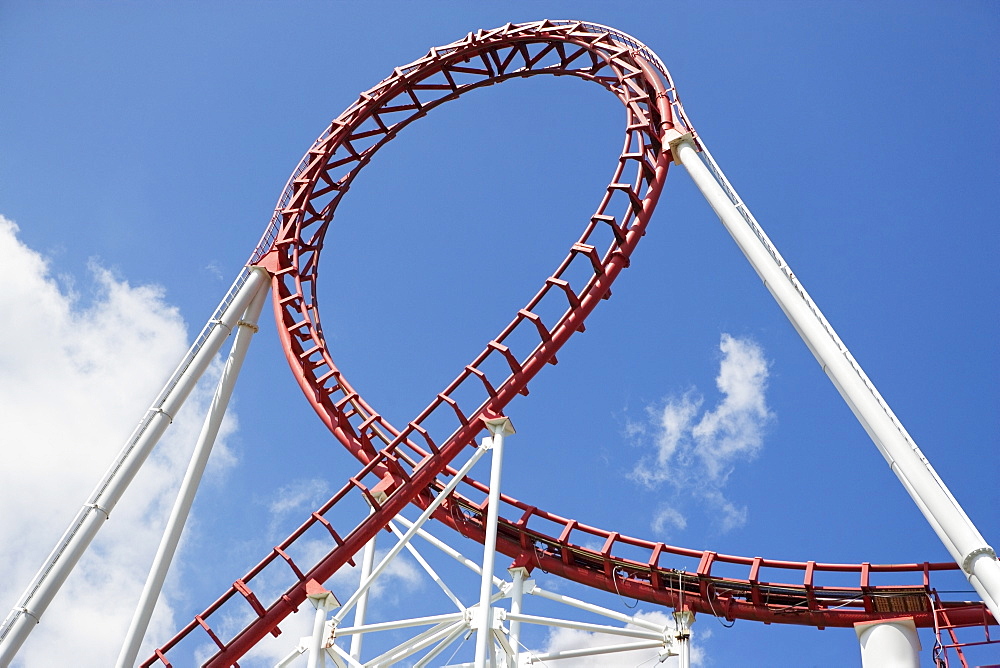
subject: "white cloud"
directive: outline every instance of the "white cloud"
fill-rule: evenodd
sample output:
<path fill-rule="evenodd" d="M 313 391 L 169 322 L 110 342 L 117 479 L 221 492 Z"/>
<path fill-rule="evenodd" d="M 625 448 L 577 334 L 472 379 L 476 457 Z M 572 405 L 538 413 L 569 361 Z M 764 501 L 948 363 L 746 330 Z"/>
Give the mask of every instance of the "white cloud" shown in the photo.
<path fill-rule="evenodd" d="M 773 417 L 767 405 L 765 396 L 768 376 L 768 363 L 760 346 L 752 341 L 723 334 L 720 341 L 721 361 L 716 383 L 722 398 L 712 410 L 703 410 L 704 398 L 694 389 L 668 399 L 661 405 L 647 408 L 650 424 L 627 425 L 627 433 L 653 443 L 654 454 L 641 457 L 629 476 L 649 488 L 657 488 L 667 481 L 678 495 L 677 502 L 671 505 L 664 504 L 653 514 L 652 525 L 655 532 L 660 533 L 671 528 L 683 530 L 687 525 L 687 519 L 677 507 L 685 496 L 697 498 L 714 511 L 716 525 L 723 532 L 745 525 L 748 516 L 747 509 L 736 506 L 726 498 L 722 491 L 737 463 L 753 459 L 762 448 L 765 429 Z"/>
<path fill-rule="evenodd" d="M 684 530 L 687 526 L 687 519 L 681 512 L 669 506 L 661 506 L 654 515 L 651 524 L 654 531 L 659 535 L 668 534 L 671 529 Z"/>
<path fill-rule="evenodd" d="M 301 517 L 305 516 L 317 508 L 331 496 L 330 483 L 326 480 L 318 478 L 296 480 L 282 487 L 274 494 L 274 498 L 267 504 L 269 519 L 268 535 L 274 535 L 276 540 L 283 538 L 287 532 L 279 528 L 290 518 L 301 521 Z"/>
<path fill-rule="evenodd" d="M 0 294 L 0 425 L 0 447 L 5 463 L 0 469 L 0 553 L 4 577 L 0 579 L 0 606 L 5 617 L 102 475 L 188 346 L 187 331 L 177 309 L 166 303 L 161 287 L 133 286 L 97 265 L 91 267 L 92 287 L 64 289 L 73 282 L 55 278 L 46 259 L 19 241 L 17 225 L 0 216 L 0 255 L 5 261 L 5 282 Z M 209 382 L 192 395 L 187 404 L 42 618 L 17 657 L 14 666 L 61 665 L 70 651 L 75 666 L 112 666 L 139 595 L 178 483 L 199 430 L 214 384 Z M 154 614 L 150 635 L 162 639 L 173 631 L 169 591 Z M 224 441 L 236 426 L 231 418 L 224 424 L 213 460 L 233 461 Z"/>

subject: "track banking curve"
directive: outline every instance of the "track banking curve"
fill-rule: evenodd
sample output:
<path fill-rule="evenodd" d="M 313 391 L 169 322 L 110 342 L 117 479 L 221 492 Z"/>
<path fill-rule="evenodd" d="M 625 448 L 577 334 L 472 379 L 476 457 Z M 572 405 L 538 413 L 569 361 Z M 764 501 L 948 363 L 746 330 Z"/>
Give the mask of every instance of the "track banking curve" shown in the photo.
<path fill-rule="evenodd" d="M 502 415 L 504 408 L 546 364 L 556 364 L 556 353 L 605 298 L 644 234 L 673 159 L 666 137 L 694 133 L 663 63 L 638 40 L 605 26 L 571 21 L 539 21 L 472 33 L 394 71 L 337 117 L 310 148 L 289 179 L 271 221 L 249 262 L 271 272 L 273 302 L 279 334 L 294 376 L 319 417 L 363 466 L 337 493 L 242 578 L 141 665 L 170 665 L 171 652 L 198 634 L 207 635 L 218 649 L 205 666 L 231 666 L 305 601 L 307 581 L 325 582 L 408 504 L 426 507 L 455 472 L 449 465 L 485 431 L 485 420 Z M 539 74 L 573 76 L 602 85 L 622 101 L 627 115 L 623 146 L 613 177 L 581 235 L 540 289 L 469 365 L 412 420 L 398 429 L 358 395 L 333 361 L 320 323 L 316 284 L 325 234 L 338 205 L 360 171 L 398 132 L 439 105 L 482 87 Z M 655 603 L 733 619 L 832 627 L 909 615 L 921 627 L 989 625 L 996 622 L 979 602 L 941 602 L 931 584 L 931 573 L 959 568 L 953 563 L 877 565 L 778 561 L 679 548 L 581 524 L 502 495 L 497 549 L 530 570 L 536 567 L 579 583 Z M 485 484 L 467 478 L 433 516 L 469 538 L 484 541 L 486 516 Z M 219 636 L 223 611 L 249 614 L 251 622 L 229 639 Z M 284 583 L 281 595 L 265 605 L 253 587 L 265 574 Z M 317 563 L 297 554 L 306 540 L 322 536 L 330 549 Z M 885 573 L 910 574 L 912 585 L 878 584 Z M 346 534 L 336 528 L 347 509 L 355 511 Z M 562 312 L 554 323 L 545 323 L 539 313 Z M 693 571 L 675 565 L 694 562 Z"/>

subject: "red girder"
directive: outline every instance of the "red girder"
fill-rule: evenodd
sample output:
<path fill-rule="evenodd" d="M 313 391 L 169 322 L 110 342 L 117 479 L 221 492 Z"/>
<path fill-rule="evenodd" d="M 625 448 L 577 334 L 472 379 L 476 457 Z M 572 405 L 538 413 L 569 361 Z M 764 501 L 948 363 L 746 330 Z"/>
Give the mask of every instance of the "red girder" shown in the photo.
<path fill-rule="evenodd" d="M 540 21 L 472 33 L 455 43 L 431 49 L 426 56 L 403 67 L 366 92 L 327 128 L 306 154 L 287 183 L 270 224 L 250 261 L 272 272 L 275 316 L 289 364 L 308 401 L 330 431 L 364 465 L 335 495 L 206 610 L 141 665 L 168 665 L 168 653 L 197 628 L 203 628 L 221 650 L 205 665 L 229 667 L 303 602 L 308 581 L 325 582 L 409 503 L 425 507 L 453 470 L 448 464 L 478 438 L 485 418 L 497 417 L 516 394 L 527 394 L 527 383 L 547 364 L 604 298 L 643 235 L 663 186 L 671 157 L 661 141 L 665 130 L 690 131 L 671 83 L 660 77 L 657 57 L 632 38 L 582 23 Z M 398 131 L 430 110 L 469 91 L 509 79 L 540 74 L 570 75 L 597 83 L 618 96 L 627 110 L 624 147 L 614 174 L 596 210 L 560 265 L 513 320 L 417 417 L 398 430 L 365 402 L 336 367 L 322 333 L 315 285 L 325 231 L 335 209 L 361 169 Z M 529 569 L 536 567 L 582 584 L 651 602 L 725 617 L 825 627 L 910 615 L 918 626 L 935 626 L 935 609 L 945 609 L 948 627 L 995 623 L 981 604 L 932 602 L 929 571 L 956 569 L 954 564 L 857 565 L 789 562 L 715 554 L 632 538 L 564 519 L 503 495 L 497 549 Z M 434 517 L 466 536 L 482 542 L 485 506 L 456 491 Z M 253 608 L 256 618 L 232 639 L 223 642 L 205 621 L 239 595 Z M 331 550 L 317 563 L 304 568 L 290 555 L 297 540 L 316 526 L 332 538 Z M 374 510 L 345 535 L 338 534 L 327 515 L 345 499 L 367 497 Z M 290 585 L 265 609 L 250 586 L 265 569 L 281 569 Z M 550 329 L 533 310 L 554 289 L 568 308 Z M 918 586 L 872 586 L 871 574 L 909 572 L 925 577 Z M 506 343 L 517 328 L 528 328 L 538 342 L 532 351 L 515 351 Z M 830 572 L 858 574 L 857 587 L 823 586 L 816 577 Z M 430 416 L 447 414 L 456 426 L 449 437 L 423 427 Z M 455 396 L 467 381 L 483 399 L 477 407 L 460 406 Z M 696 573 L 673 569 L 661 563 L 670 556 L 700 560 Z M 565 277 L 573 261 L 592 272 L 585 286 L 575 286 Z M 790 585 L 761 579 L 763 569 L 799 572 Z M 718 563 L 746 569 L 745 578 L 718 577 L 711 572 Z M 485 366 L 490 358 L 511 370 L 505 379 L 489 378 Z M 649 552 L 645 562 L 614 555 L 619 545 Z M 529 526 L 533 517 L 561 527 L 559 536 L 547 535 Z M 577 532 L 604 541 L 596 551 L 572 542 Z M 486 493 L 486 485 L 467 478 L 465 485 L 477 494 Z"/>

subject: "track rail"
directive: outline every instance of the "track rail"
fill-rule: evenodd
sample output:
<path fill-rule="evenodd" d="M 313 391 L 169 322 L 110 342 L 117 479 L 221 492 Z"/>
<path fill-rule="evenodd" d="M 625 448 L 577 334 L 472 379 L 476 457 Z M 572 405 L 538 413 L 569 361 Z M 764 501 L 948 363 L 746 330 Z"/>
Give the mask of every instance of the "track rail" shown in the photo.
<path fill-rule="evenodd" d="M 361 470 L 281 544 L 141 665 L 165 665 L 186 646 L 209 639 L 218 650 L 204 665 L 229 667 L 305 601 L 307 581 L 325 582 L 408 504 L 426 506 L 454 472 L 449 465 L 484 429 L 483 420 L 499 416 L 513 396 L 528 393 L 528 382 L 547 364 L 556 364 L 556 353 L 604 298 L 644 234 L 665 180 L 672 155 L 662 140 L 666 131 L 692 132 L 668 73 L 654 53 L 633 38 L 603 26 L 567 21 L 540 21 L 473 33 L 399 69 L 361 96 L 323 132 L 296 167 L 281 196 L 275 214 L 250 260 L 270 270 L 277 327 L 291 368 L 308 401 L 333 434 L 363 464 Z M 619 98 L 627 110 L 623 148 L 610 182 L 577 242 L 522 310 L 418 416 L 397 429 L 357 393 L 333 361 L 321 328 L 316 287 L 325 234 L 337 207 L 360 171 L 398 132 L 439 105 L 481 87 L 538 74 L 573 76 L 601 85 Z M 981 603 L 953 602 L 934 605 L 930 573 L 958 568 L 953 564 L 858 565 L 776 561 L 679 548 L 590 527 L 502 495 L 501 523 L 497 549 L 529 569 L 538 567 L 577 582 L 651 602 L 726 617 L 827 627 L 911 614 L 918 626 L 934 626 L 934 608 L 947 607 L 950 624 L 971 626 L 994 623 Z M 486 508 L 471 499 L 487 491 L 484 484 L 468 479 L 436 512 L 435 518 L 482 543 Z M 886 573 L 911 573 L 915 583 L 903 586 L 876 582 Z M 303 555 L 315 541 L 324 541 L 326 553 L 318 562 Z M 223 633 L 226 619 L 235 617 L 247 621 L 236 633 Z M 553 324 L 541 321 L 554 302 L 563 313 Z M 841 583 L 846 572 L 857 585 L 824 584 L 835 574 Z M 698 561 L 694 571 L 670 566 L 692 560 Z M 599 551 L 581 546 L 596 540 L 604 545 Z M 791 584 L 771 579 L 788 572 Z M 342 535 L 335 526 L 353 527 Z"/>

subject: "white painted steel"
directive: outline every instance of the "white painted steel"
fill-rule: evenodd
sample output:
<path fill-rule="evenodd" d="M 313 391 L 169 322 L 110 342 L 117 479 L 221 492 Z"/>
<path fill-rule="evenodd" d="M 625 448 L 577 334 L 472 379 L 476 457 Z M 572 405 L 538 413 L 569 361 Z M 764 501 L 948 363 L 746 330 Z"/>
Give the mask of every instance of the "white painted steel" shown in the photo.
<path fill-rule="evenodd" d="M 216 316 L 207 325 L 118 455 L 110 468 L 75 518 L 6 619 L 0 631 L 0 667 L 7 668 L 87 548 L 186 399 L 261 286 L 269 281 L 267 271 L 253 267 L 241 273 L 230 292 L 216 311 Z"/>
<path fill-rule="evenodd" d="M 446 637 L 432 650 L 421 660 L 414 664 L 414 668 L 426 668 L 430 663 L 434 659 L 444 651 L 449 646 L 458 639 L 461 635 L 467 631 L 468 627 L 465 623 L 454 626 L 454 630 Z"/>
<path fill-rule="evenodd" d="M 503 629 L 498 627 L 492 630 L 493 637 L 500 651 L 498 656 L 503 657 L 505 665 L 509 667 L 516 665 L 511 662 L 511 658 L 515 653 L 509 642 L 507 637 L 504 633 Z M 493 656 L 491 665 L 497 666 L 496 660 L 497 656 Z"/>
<path fill-rule="evenodd" d="M 267 284 L 261 284 L 238 324 L 234 342 L 176 499 L 116 664 L 116 668 L 130 668 L 135 665 L 139 650 L 178 544 L 197 491 L 232 395 L 234 387 L 252 338 L 257 331 L 257 321 L 269 292 Z"/>
<path fill-rule="evenodd" d="M 478 623 L 475 660 L 476 668 L 486 668 L 489 651 L 492 645 L 492 607 L 490 603 L 495 563 L 497 531 L 504 441 L 505 435 L 513 433 L 509 419 L 504 418 L 486 421 L 492 435 L 492 455 L 484 545 L 478 616 Z"/>
<path fill-rule="evenodd" d="M 365 546 L 363 550 L 360 580 L 365 581 L 371 574 L 374 562 L 377 534 Z M 354 626 L 363 626 L 365 622 L 369 592 L 366 593 L 359 599 L 355 611 Z M 356 660 L 360 660 L 363 640 L 363 633 L 352 636 L 349 652 L 350 656 Z M 375 510 L 370 508 L 370 514 Z"/>
<path fill-rule="evenodd" d="M 531 655 L 526 659 L 529 664 L 566 659 L 601 655 L 605 654 L 655 649 L 664 645 L 659 641 L 641 641 L 643 642 L 622 643 L 591 648 L 584 648 L 572 650 L 563 650 L 542 654 Z"/>
<path fill-rule="evenodd" d="M 431 646 L 452 635 L 456 627 L 464 630 L 467 626 L 463 618 L 448 624 L 437 625 L 399 645 L 365 664 L 372 666 L 393 666 L 407 658 Z"/>
<path fill-rule="evenodd" d="M 320 587 L 318 591 L 308 594 L 307 599 L 316 608 L 312 633 L 308 640 L 308 668 L 325 668 L 325 658 L 327 654 L 323 646 L 326 633 L 328 612 L 336 608 L 340 604 L 332 592 Z"/>
<path fill-rule="evenodd" d="M 524 614 L 506 613 L 505 618 L 509 621 L 515 620 L 519 622 L 571 629 L 575 630 L 648 640 L 657 640 L 661 644 L 666 642 L 666 630 L 662 627 L 654 631 L 640 628 L 614 627 L 598 624 Z"/>
<path fill-rule="evenodd" d="M 523 597 L 528 573 L 526 568 L 522 567 L 508 569 L 512 576 L 511 603 L 511 613 L 520 615 L 523 611 Z M 518 664 L 520 651 L 520 621 L 511 620 L 509 624 L 509 634 L 512 653 L 508 662 L 511 668 L 516 668 Z M 531 587 L 533 587 L 533 582 L 528 581 Z"/>
<path fill-rule="evenodd" d="M 547 591 L 535 585 L 527 593 L 572 607 L 609 618 L 624 624 L 628 624 L 656 632 L 661 632 L 663 627 L 650 621 L 628 615 L 557 593 Z"/>
<path fill-rule="evenodd" d="M 436 615 L 375 623 L 357 627 L 338 627 L 335 634 L 339 637 L 356 634 L 396 630 L 408 628 L 446 623 L 464 619 L 464 614 L 460 611 Z"/>
<path fill-rule="evenodd" d="M 338 668 L 342 668 L 348 666 L 352 668 L 364 668 L 364 666 L 359 662 L 350 657 L 345 650 L 334 644 L 328 650 L 328 654 L 334 661 Z"/>
<path fill-rule="evenodd" d="M 574 656 L 594 656 L 640 650 L 659 649 L 661 658 L 671 656 L 675 637 L 671 628 L 559 594 L 544 591 L 528 578 L 527 568 L 511 569 L 512 582 L 493 576 L 490 581 L 498 590 L 488 598 L 487 607 L 496 606 L 503 598 L 511 598 L 510 613 L 501 607 L 495 607 L 487 629 L 492 642 L 487 649 L 488 664 L 504 665 L 509 668 Z M 482 618 L 478 612 L 482 604 L 478 602 L 473 606 L 450 613 L 337 628 L 335 634 L 339 639 L 377 632 L 396 632 L 417 627 L 429 627 L 376 657 L 362 662 L 359 657 L 349 656 L 344 649 L 336 645 L 326 648 L 327 654 L 344 665 L 359 666 L 395 665 L 429 648 L 428 652 L 414 666 L 426 666 L 463 635 L 479 629 Z M 536 655 L 520 647 L 520 627 L 523 622 L 562 628 L 567 628 L 628 638 L 628 643 L 612 642 L 601 646 L 542 655 Z M 480 574 L 488 572 L 420 527 L 421 519 L 413 523 L 400 515 L 387 526 L 414 555 L 422 565 L 428 563 L 413 546 L 412 537 L 419 535 L 440 551 Z M 621 623 L 628 628 L 523 614 L 523 594 L 537 596 Z M 397 519 L 410 530 L 402 536 L 394 523 Z M 436 571 L 428 566 L 424 569 L 433 580 L 438 581 Z M 492 439 L 486 438 L 480 447 L 481 452 L 488 450 Z M 458 474 L 459 481 L 471 467 L 467 464 Z M 492 656 L 495 646 L 500 645 L 496 657 Z M 446 593 L 452 589 L 439 583 Z M 474 667 L 475 662 L 460 665 Z M 333 621 L 325 628 L 332 629 Z"/>
<path fill-rule="evenodd" d="M 921 648 L 915 624 L 911 618 L 856 624 L 855 628 L 860 646 L 862 658 L 862 668 L 920 668 L 919 652 Z"/>
<path fill-rule="evenodd" d="M 466 557 L 456 550 L 436 537 L 422 529 L 418 528 L 417 534 L 432 545 L 464 566 L 476 573 L 481 575 L 482 569 L 480 565 Z M 403 516 L 399 514 L 395 519 L 408 528 L 412 527 L 413 523 Z M 495 586 L 499 588 L 505 583 L 501 578 L 494 576 L 493 581 Z"/>
<path fill-rule="evenodd" d="M 432 580 L 453 603 L 460 612 L 464 612 L 466 608 L 461 601 L 448 586 L 428 562 L 423 557 L 417 549 L 412 544 L 412 542 L 408 542 L 405 547 L 411 555 L 418 563 Z M 391 521 L 388 525 L 390 530 L 397 538 L 402 539 L 403 535 Z"/>
<path fill-rule="evenodd" d="M 323 649 L 323 637 L 326 624 L 327 614 L 327 610 L 323 600 L 314 600 L 312 601 L 316 608 L 314 619 L 313 630 L 310 639 L 308 664 L 308 668 L 325 668 L 325 652 Z"/>
<path fill-rule="evenodd" d="M 690 668 L 691 664 L 690 645 L 691 634 L 690 630 L 694 617 L 693 613 L 687 610 L 678 610 L 673 613 L 675 624 L 675 632 L 674 637 L 677 645 L 679 660 L 679 668 Z"/>
<path fill-rule="evenodd" d="M 760 228 L 741 204 L 742 213 L 719 181 L 702 160 L 690 137 L 678 137 L 672 145 L 676 160 L 685 166 L 697 186 L 820 364 L 927 520 L 995 617 L 1000 618 L 1000 565 L 993 550 L 975 527 L 838 336 Z M 718 166 L 712 163 L 715 172 L 721 176 Z"/>
<path fill-rule="evenodd" d="M 484 438 L 484 443 L 478 447 L 467 462 L 457 471 L 455 475 L 438 495 L 421 514 L 404 536 L 402 540 L 393 546 L 373 570 L 370 576 L 361 582 L 358 589 L 333 618 L 334 626 L 338 626 L 349 611 L 357 604 L 359 599 L 364 595 L 389 564 L 413 537 L 417 531 L 430 517 L 451 493 L 457 485 L 488 450 Z"/>

